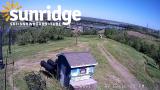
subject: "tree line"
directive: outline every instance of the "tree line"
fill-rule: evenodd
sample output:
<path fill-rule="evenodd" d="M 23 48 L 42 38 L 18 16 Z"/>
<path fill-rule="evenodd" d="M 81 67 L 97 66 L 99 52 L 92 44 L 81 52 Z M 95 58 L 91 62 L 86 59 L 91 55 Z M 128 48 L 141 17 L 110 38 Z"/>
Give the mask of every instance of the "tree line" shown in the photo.
<path fill-rule="evenodd" d="M 12 39 L 12 43 L 15 43 L 19 45 L 33 44 L 36 43 L 47 43 L 49 41 L 63 40 L 66 37 L 71 37 L 75 36 L 74 30 L 68 29 L 66 27 L 60 26 L 47 26 L 43 27 L 29 27 L 25 28 L 17 27 L 19 28 L 13 27 L 10 29 Z M 95 35 L 97 34 L 97 30 L 93 29 L 91 30 L 84 30 L 83 32 L 79 32 L 80 35 Z M 6 45 L 8 44 L 8 40 L 9 34 L 8 28 L 6 27 L 4 32 L 3 35 L 3 44 Z"/>
<path fill-rule="evenodd" d="M 65 36 L 66 37 L 69 36 L 73 36 L 73 34 L 70 29 L 66 29 L 65 27 L 59 27 L 51 26 L 47 26 L 45 27 L 37 27 L 39 28 L 34 27 L 30 27 L 26 29 L 16 30 L 12 29 L 11 31 L 12 35 L 11 34 L 12 38 L 12 42 L 14 43 L 18 43 L 16 44 L 20 45 L 32 44 L 37 43 L 47 43 L 49 41 L 63 40 Z M 8 33 L 4 33 L 3 39 L 4 45 L 8 43 L 8 39 L 9 35 Z"/>

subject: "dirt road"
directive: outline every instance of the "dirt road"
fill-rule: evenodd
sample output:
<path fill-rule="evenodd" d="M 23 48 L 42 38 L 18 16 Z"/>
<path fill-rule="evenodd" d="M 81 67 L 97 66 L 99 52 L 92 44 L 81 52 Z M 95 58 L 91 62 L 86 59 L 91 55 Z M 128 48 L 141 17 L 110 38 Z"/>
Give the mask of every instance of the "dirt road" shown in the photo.
<path fill-rule="evenodd" d="M 98 44 L 98 48 L 100 51 L 105 57 L 108 61 L 109 63 L 118 74 L 120 74 L 120 75 L 123 79 L 125 82 L 125 86 L 123 87 L 126 87 L 130 90 L 147 90 L 146 86 L 145 88 L 144 85 L 139 82 L 134 75 L 130 73 L 128 69 L 119 62 L 117 61 L 119 60 L 117 60 L 104 48 L 103 44 Z"/>

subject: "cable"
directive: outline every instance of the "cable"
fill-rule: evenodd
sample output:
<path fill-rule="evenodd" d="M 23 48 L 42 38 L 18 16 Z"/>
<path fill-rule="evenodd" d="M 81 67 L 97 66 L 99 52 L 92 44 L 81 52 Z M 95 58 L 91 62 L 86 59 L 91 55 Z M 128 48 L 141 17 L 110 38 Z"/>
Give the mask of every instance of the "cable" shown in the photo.
<path fill-rule="evenodd" d="M 8 56 L 8 48 L 7 50 L 7 54 L 5 58 L 6 62 L 5 60 L 5 90 L 7 89 L 7 66 L 8 60 L 7 62 Z"/>
<path fill-rule="evenodd" d="M 11 56 L 12 60 L 12 66 L 13 64 L 12 69 L 12 77 L 13 75 L 14 73 L 14 64 L 15 64 L 13 56 L 12 58 Z M 13 77 L 12 78 L 13 82 L 12 80 L 13 86 L 13 90 L 14 90 L 14 77 Z M 12 53 L 10 53 L 11 55 L 12 57 Z"/>

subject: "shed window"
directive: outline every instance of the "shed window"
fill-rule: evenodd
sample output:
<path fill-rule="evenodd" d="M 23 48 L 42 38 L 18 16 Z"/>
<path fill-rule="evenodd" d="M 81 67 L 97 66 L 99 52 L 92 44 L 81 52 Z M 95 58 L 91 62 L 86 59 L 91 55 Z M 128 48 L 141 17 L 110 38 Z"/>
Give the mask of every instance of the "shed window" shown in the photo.
<path fill-rule="evenodd" d="M 80 74 L 86 74 L 86 68 L 81 68 L 80 70 Z"/>
<path fill-rule="evenodd" d="M 89 74 L 93 74 L 94 72 L 94 67 L 90 67 L 89 70 Z"/>
<path fill-rule="evenodd" d="M 78 76 L 79 72 L 79 69 L 72 69 L 71 71 L 71 75 L 74 76 Z"/>

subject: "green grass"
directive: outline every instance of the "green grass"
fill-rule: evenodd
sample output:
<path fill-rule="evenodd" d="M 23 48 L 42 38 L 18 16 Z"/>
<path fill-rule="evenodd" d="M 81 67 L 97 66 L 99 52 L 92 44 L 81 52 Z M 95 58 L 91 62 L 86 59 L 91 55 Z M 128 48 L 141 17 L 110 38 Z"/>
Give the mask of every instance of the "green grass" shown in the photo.
<path fill-rule="evenodd" d="M 0 90 L 4 90 L 5 88 L 5 71 L 4 70 L 0 70 Z M 11 90 L 11 88 L 8 83 L 8 79 L 7 81 L 7 85 L 6 90 Z M 8 78 L 8 75 L 7 76 Z"/>
<path fill-rule="evenodd" d="M 98 84 L 98 90 L 122 90 L 122 88 L 114 88 L 113 85 L 114 85 L 117 83 L 118 86 L 119 85 L 123 85 L 123 83 L 118 83 L 116 81 L 116 80 L 109 81 L 109 77 L 112 76 L 119 78 L 121 77 L 118 75 L 119 74 L 115 72 L 106 59 L 101 53 L 98 49 L 97 46 L 98 43 L 102 43 L 104 39 L 100 39 L 96 36 L 95 35 L 91 36 L 85 35 L 86 36 L 81 36 L 81 38 L 79 38 L 79 41 L 82 42 L 87 42 L 89 45 L 91 51 L 90 51 L 94 56 L 96 59 L 98 63 L 98 66 L 97 64 L 94 76 L 95 80 L 97 80 Z M 109 86 L 109 88 L 106 87 Z"/>
<path fill-rule="evenodd" d="M 79 38 L 78 37 L 79 43 L 83 43 L 89 45 L 90 47 L 91 52 L 95 57 L 97 59 L 98 65 L 95 72 L 96 72 L 94 78 L 95 76 L 95 78 L 98 82 L 98 86 L 99 90 L 104 90 L 106 89 L 105 86 L 107 84 L 113 85 L 113 83 L 107 82 L 106 78 L 107 79 L 108 77 L 106 76 L 112 76 L 110 75 L 117 77 L 119 77 L 117 73 L 115 72 L 114 71 L 110 65 L 108 63 L 104 56 L 102 56 L 100 52 L 97 48 L 97 43 L 101 42 L 100 41 L 96 36 L 91 36 L 93 37 L 87 36 L 83 36 Z M 51 80 L 49 80 L 47 81 L 52 83 L 48 84 L 50 83 L 46 84 L 48 85 L 48 89 L 51 90 L 60 90 L 62 89 L 59 84 L 58 84 L 54 78 Z M 26 85 L 23 79 L 21 78 L 25 76 L 24 75 L 23 73 L 19 74 L 15 77 L 17 83 L 16 85 L 21 88 L 26 88 Z M 68 41 L 61 42 L 60 40 L 58 43 L 55 44 L 64 43 L 62 44 L 66 43 L 63 46 L 67 47 L 71 44 L 74 44 L 75 43 L 75 39 L 73 38 L 69 38 L 65 39 L 70 41 Z M 68 48 L 70 48 L 74 51 L 82 51 L 86 49 L 81 48 L 77 48 L 77 46 L 71 46 Z M 48 47 L 50 48 L 50 46 L 47 46 L 46 47 L 47 52 L 48 50 L 50 51 L 54 51 L 55 49 L 48 49 Z M 27 45 L 28 49 L 29 49 L 27 52 L 31 49 L 33 48 L 32 45 Z M 57 48 L 62 47 L 62 46 L 57 46 Z M 112 88 L 110 88 L 110 90 L 115 90 Z M 41 52 L 41 50 L 37 50 L 40 52 Z M 45 46 L 43 45 L 38 45 L 41 46 Z M 67 42 L 69 43 L 67 44 L 66 42 Z M 30 47 L 32 47 L 32 48 L 28 48 Z M 27 57 L 30 55 L 26 54 L 28 55 Z M 55 42 L 50 42 L 53 43 Z M 28 89 L 23 89 L 26 90 Z M 46 45 L 48 45 L 47 43 Z M 55 46 L 57 45 L 53 45 Z"/>
<path fill-rule="evenodd" d="M 16 60 L 25 59 L 23 58 L 28 58 L 28 59 L 33 57 L 35 55 L 39 53 L 39 52 L 43 53 L 47 53 L 47 52 L 60 50 L 66 47 L 72 46 L 72 45 L 76 43 L 73 40 L 73 38 L 67 38 L 64 40 L 58 41 L 54 41 L 46 43 L 47 44 L 30 44 L 22 46 L 20 46 L 16 45 L 12 46 L 12 52 L 11 56 L 8 60 L 8 63 L 12 62 L 13 58 L 16 62 Z M 15 83 L 21 88 L 25 87 L 25 83 L 24 83 L 23 79 L 20 79 L 23 77 L 19 77 L 16 79 L 17 80 L 15 81 L 19 83 Z M 5 80 L 3 79 L 4 77 L 4 71 L 0 71 L 0 86 L 3 86 L 4 89 L 4 81 L 2 81 L 2 79 Z M 4 55 L 4 59 L 5 59 L 7 51 L 7 47 L 8 48 L 6 45 L 3 49 Z M 7 81 L 7 85 L 8 89 L 6 90 L 11 90 L 9 84 L 8 86 L 8 82 Z M 11 70 L 8 70 L 7 74 L 8 76 L 11 72 Z M 25 89 L 19 89 L 22 90 L 27 90 Z M 21 73 L 20 76 L 22 75 L 23 76 Z M 4 61 L 5 63 L 5 60 Z"/>
<path fill-rule="evenodd" d="M 143 54 L 138 52 L 134 49 L 128 46 L 117 42 L 112 40 L 108 39 L 106 43 L 105 44 L 105 48 L 120 62 L 130 70 L 130 72 L 134 74 L 137 78 L 138 79 L 152 90 L 154 87 L 154 79 L 160 80 L 160 71 L 152 67 L 146 66 L 148 71 L 150 72 L 148 73 L 151 73 L 153 77 L 151 77 L 146 73 L 144 69 L 145 65 L 144 62 L 146 61 L 144 57 L 145 56 L 149 61 L 149 63 L 153 64 L 151 65 L 156 65 L 154 61 L 154 60 L 148 57 Z M 156 67 L 158 66 L 154 66 Z"/>
<path fill-rule="evenodd" d="M 20 72 L 16 75 L 14 77 L 15 81 L 15 85 L 19 87 L 17 88 L 20 90 L 29 90 L 26 82 L 24 79 L 24 77 L 29 73 L 25 71 L 21 71 L 23 72 Z M 41 77 L 46 81 L 46 90 L 62 90 L 62 88 L 57 80 L 53 78 L 48 78 L 42 74 L 41 73 Z"/>
<path fill-rule="evenodd" d="M 109 64 L 107 60 L 106 59 L 97 48 L 97 47 L 96 43 L 92 43 L 94 42 L 90 43 L 91 51 L 92 53 L 95 57 L 98 63 L 97 68 L 96 66 L 96 70 L 95 73 L 96 71 L 94 78 L 95 76 L 95 78 L 98 82 L 98 89 L 101 90 L 109 89 L 105 87 L 107 86 L 105 85 L 109 85 L 111 86 L 114 84 L 110 82 L 109 83 L 107 79 L 109 78 L 108 77 L 113 75 L 114 76 L 118 77 L 119 79 L 119 76 L 113 69 Z M 111 90 L 116 90 L 114 89 L 113 88 L 113 87 L 108 88 Z M 114 80 L 113 81 L 114 83 Z"/>
<path fill-rule="evenodd" d="M 4 70 L 0 70 L 0 88 L 4 88 Z"/>
<path fill-rule="evenodd" d="M 160 79 L 160 71 L 157 69 L 151 66 L 147 66 L 147 69 L 149 73 L 150 77 L 152 77 L 154 79 Z"/>
<path fill-rule="evenodd" d="M 52 51 L 55 51 L 60 50 L 66 47 L 72 46 L 72 45 L 76 43 L 74 41 L 73 43 L 73 38 L 65 38 L 65 40 L 56 41 L 52 41 L 51 43 L 51 41 L 47 43 L 41 44 L 35 43 L 37 44 L 30 44 L 22 46 L 20 46 L 16 45 L 12 46 L 12 59 L 16 60 L 14 61 L 24 58 L 28 58 L 39 53 L 39 52 L 44 53 Z M 3 48 L 4 54 L 4 58 L 6 55 L 8 47 L 7 46 Z"/>
<path fill-rule="evenodd" d="M 24 71 L 19 72 L 17 75 L 14 76 L 15 85 L 18 86 L 20 85 L 21 86 L 17 88 L 20 90 L 29 90 L 27 86 L 27 84 L 25 80 L 24 79 L 24 78 L 27 73 Z"/>
<path fill-rule="evenodd" d="M 98 36 L 93 35 L 89 36 L 91 35 L 84 35 L 86 36 L 82 36 L 79 38 L 79 42 L 83 43 L 81 42 L 83 42 L 87 43 L 90 48 L 90 51 L 96 59 L 98 63 L 98 66 L 97 64 L 94 76 L 95 79 L 98 83 L 98 90 L 107 90 L 105 89 L 109 90 L 107 89 L 112 90 L 122 90 L 122 88 L 115 88 L 112 86 L 116 84 L 121 86 L 122 85 L 124 84 L 122 83 L 117 83 L 116 80 L 112 79 L 113 80 L 109 81 L 110 79 L 110 77 L 115 76 L 113 77 L 120 78 L 120 75 L 119 77 L 118 73 L 115 72 L 106 59 L 101 53 L 98 49 L 97 46 L 98 43 L 102 43 L 104 39 L 99 39 Z M 106 87 L 109 86 L 108 88 Z"/>
<path fill-rule="evenodd" d="M 117 78 L 121 78 L 120 77 L 113 69 L 109 64 L 105 57 L 104 57 L 98 49 L 97 47 L 97 43 L 102 43 L 105 41 L 104 45 L 107 50 L 125 66 L 129 69 L 131 73 L 132 73 L 142 82 L 147 86 L 149 86 L 152 90 L 153 88 L 153 81 L 159 79 L 160 79 L 160 74 L 159 70 L 149 66 L 147 66 L 147 70 L 149 71 L 152 76 L 153 77 L 148 76 L 144 70 L 144 62 L 145 60 L 143 56 L 147 57 L 147 58 L 152 65 L 155 65 L 154 61 L 150 58 L 138 52 L 134 49 L 128 46 L 117 42 L 112 40 L 107 39 L 99 39 L 98 36 L 97 36 L 91 35 L 93 36 L 82 36 L 78 38 L 79 43 L 88 45 L 90 49 L 90 51 L 94 56 L 99 64 L 96 66 L 96 70 L 94 76 L 96 80 L 98 83 L 98 90 L 104 90 L 108 89 L 111 90 L 115 90 L 115 88 L 109 87 L 110 88 L 106 88 L 106 85 L 113 85 L 117 82 L 114 80 L 110 80 L 109 76 L 113 76 Z M 34 58 L 33 56 L 39 53 L 40 51 L 43 55 L 43 53 L 47 53 L 57 51 L 67 47 L 68 48 L 72 49 L 74 51 L 83 51 L 86 49 L 84 48 L 80 48 L 77 46 L 75 46 L 75 38 L 65 38 L 65 40 L 49 42 L 45 44 L 31 44 L 23 46 L 16 46 L 18 45 L 13 46 L 13 52 L 12 56 L 15 60 L 19 60 L 25 58 L 29 59 L 30 58 Z M 25 72 L 21 72 L 17 75 L 15 75 L 16 86 L 20 88 L 20 90 L 27 90 L 27 87 L 23 78 L 25 74 Z M 54 79 L 47 79 L 47 86 L 48 90 L 62 90 L 62 89 L 57 81 L 53 78 Z M 118 90 L 123 90 L 121 89 L 116 89 Z M 6 49 L 6 48 L 7 47 L 3 48 Z"/>

